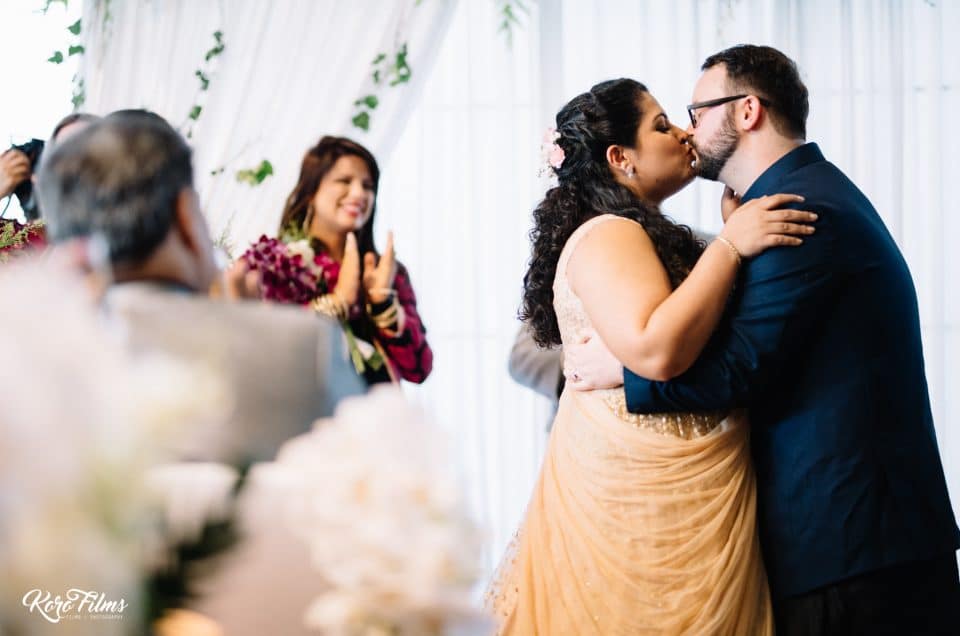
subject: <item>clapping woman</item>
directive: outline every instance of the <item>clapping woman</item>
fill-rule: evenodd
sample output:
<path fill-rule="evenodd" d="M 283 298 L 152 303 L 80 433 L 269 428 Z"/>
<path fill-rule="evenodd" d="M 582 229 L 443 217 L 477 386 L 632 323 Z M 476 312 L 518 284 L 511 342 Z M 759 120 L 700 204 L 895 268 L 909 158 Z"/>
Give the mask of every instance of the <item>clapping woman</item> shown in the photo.
<path fill-rule="evenodd" d="M 318 311 L 347 322 L 363 361 L 358 367 L 368 383 L 408 381 L 421 384 L 431 372 L 433 356 L 417 309 L 416 298 L 406 268 L 396 260 L 392 233 L 388 235 L 386 249 L 381 254 L 375 247 L 373 234 L 379 173 L 375 158 L 366 148 L 348 138 L 325 136 L 304 155 L 298 182 L 286 201 L 279 233 L 303 234 L 308 238 L 324 271 L 325 292 L 312 305 Z"/>

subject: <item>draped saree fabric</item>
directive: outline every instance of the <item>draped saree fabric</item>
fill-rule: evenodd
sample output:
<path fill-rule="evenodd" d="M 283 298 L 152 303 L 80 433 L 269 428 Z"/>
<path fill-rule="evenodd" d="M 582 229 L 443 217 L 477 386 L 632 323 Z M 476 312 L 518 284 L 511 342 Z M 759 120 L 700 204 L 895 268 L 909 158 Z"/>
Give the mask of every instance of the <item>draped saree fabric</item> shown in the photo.
<path fill-rule="evenodd" d="M 524 525 L 513 542 L 489 592 L 488 604 L 506 634 L 772 634 L 772 619 L 755 526 L 755 497 L 746 422 L 737 416 L 703 437 L 687 440 L 659 434 L 624 423 L 598 397 L 567 390 L 562 397 L 541 476 L 531 500 Z"/>

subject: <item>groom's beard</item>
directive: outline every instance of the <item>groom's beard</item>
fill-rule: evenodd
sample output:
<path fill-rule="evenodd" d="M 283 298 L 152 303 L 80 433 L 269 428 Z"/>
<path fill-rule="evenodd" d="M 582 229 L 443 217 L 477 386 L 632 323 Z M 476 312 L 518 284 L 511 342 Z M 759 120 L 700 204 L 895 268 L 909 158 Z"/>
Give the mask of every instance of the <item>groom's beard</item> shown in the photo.
<path fill-rule="evenodd" d="M 699 165 L 698 176 L 709 180 L 718 181 L 720 173 L 738 146 L 739 139 L 732 120 L 732 113 L 728 113 L 722 125 L 709 146 L 705 145 L 695 146 L 699 157 Z"/>

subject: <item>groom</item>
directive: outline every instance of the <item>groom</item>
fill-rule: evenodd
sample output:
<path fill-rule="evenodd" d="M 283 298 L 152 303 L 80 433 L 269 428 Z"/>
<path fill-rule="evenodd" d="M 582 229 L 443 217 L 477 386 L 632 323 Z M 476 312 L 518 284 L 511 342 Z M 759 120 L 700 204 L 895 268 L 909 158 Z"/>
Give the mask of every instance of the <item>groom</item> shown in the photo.
<path fill-rule="evenodd" d="M 939 456 L 925 379 L 916 293 L 904 259 L 871 203 L 842 172 L 826 160 L 816 144 L 805 142 L 808 96 L 795 64 L 778 50 L 742 44 L 707 58 L 689 110 L 693 140 L 700 157 L 702 177 L 723 182 L 746 201 L 780 192 L 804 195 L 803 209 L 818 212 L 817 232 L 799 248 L 770 250 L 745 263 L 727 315 L 695 366 L 669 382 L 651 382 L 622 369 L 598 338 L 566 350 L 568 383 L 577 390 L 613 386 L 623 381 L 629 410 L 640 413 L 749 407 L 758 493 L 758 521 L 779 636 L 826 634 L 960 634 L 960 588 L 955 551 L 960 543 Z"/>

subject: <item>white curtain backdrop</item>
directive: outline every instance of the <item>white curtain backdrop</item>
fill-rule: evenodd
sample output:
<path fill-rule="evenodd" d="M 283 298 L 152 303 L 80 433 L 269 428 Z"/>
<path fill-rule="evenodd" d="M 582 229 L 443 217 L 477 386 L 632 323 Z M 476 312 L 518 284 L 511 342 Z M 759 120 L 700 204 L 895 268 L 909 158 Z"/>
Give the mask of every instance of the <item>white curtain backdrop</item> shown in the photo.
<path fill-rule="evenodd" d="M 506 371 L 507 354 L 518 325 L 515 318 L 528 248 L 530 214 L 545 186 L 536 179 L 539 140 L 559 106 L 602 79 L 625 76 L 643 80 L 680 126 L 704 57 L 740 41 L 774 45 L 795 59 L 810 90 L 811 112 L 807 135 L 870 196 L 908 259 L 918 290 L 929 381 L 940 445 L 956 510 L 960 511 L 960 399 L 960 349 L 957 289 L 959 222 L 948 205 L 948 186 L 958 171 L 960 88 L 960 3 L 935 0 L 680 0 L 670 3 L 647 0 L 544 0 L 526 2 L 510 46 L 500 31 L 501 3 L 491 1 L 313 2 L 128 2 L 110 2 L 113 18 L 107 28 L 88 32 L 87 77 L 88 106 L 96 112 L 127 106 L 149 106 L 178 123 L 184 120 L 197 90 L 193 71 L 221 28 L 228 48 L 217 62 L 194 139 L 202 194 L 215 232 L 231 219 L 234 240 L 272 230 L 304 149 L 323 132 L 343 132 L 371 146 L 381 160 L 384 174 L 378 206 L 378 236 L 395 229 L 399 256 L 410 269 L 436 360 L 433 375 L 423 386 L 410 389 L 455 435 L 474 508 L 491 530 L 493 563 L 521 516 L 544 448 L 545 401 L 513 383 Z M 409 31 L 414 81 L 374 113 L 374 128 L 368 137 L 349 125 L 353 100 L 363 94 L 373 54 L 396 43 L 398 24 Z M 666 203 L 664 210 L 678 220 L 712 232 L 720 228 L 718 184 L 698 183 Z M 277 173 L 257 189 L 235 183 L 231 172 L 264 159 L 272 161 Z M 102 20 L 94 0 L 86 1 L 84 24 Z M 225 175 L 211 180 L 206 172 L 235 157 Z"/>
<path fill-rule="evenodd" d="M 499 27 L 497 2 L 460 2 L 433 72 L 384 174 L 378 204 L 378 234 L 394 228 L 399 258 L 410 268 L 435 358 L 433 374 L 422 387 L 407 387 L 454 434 L 474 509 L 491 532 L 491 564 L 505 544 L 523 510 L 538 469 L 546 438 L 545 427 L 551 410 L 547 401 L 513 382 L 507 372 L 508 354 L 519 325 L 516 319 L 527 252 L 530 213 L 542 191 L 536 177 L 540 139 L 545 125 L 540 113 L 539 47 L 536 4 L 530 7 L 531 15 L 519 13 L 524 25 L 514 28 L 511 47 Z"/>
<path fill-rule="evenodd" d="M 128 0 L 108 2 L 86 0 L 84 7 L 86 110 L 100 115 L 120 108 L 149 107 L 185 132 L 192 129 L 197 184 L 215 238 L 223 236 L 237 254 L 261 233 L 275 234 L 284 200 L 295 183 L 303 153 L 324 134 L 345 134 L 368 146 L 381 161 L 386 160 L 430 68 L 454 7 L 453 0 L 399 1 L 355 0 L 348 2 L 300 0 L 259 1 Z M 372 60 L 382 51 L 390 58 L 404 41 L 408 44 L 408 62 L 413 70 L 410 83 L 375 91 L 381 103 L 373 111 L 369 133 L 351 124 L 357 99 L 374 91 Z M 235 180 L 237 170 L 256 167 L 264 158 L 271 162 L 275 174 L 256 187 Z M 225 50 L 205 64 L 205 53 L 215 45 L 214 31 L 222 31 Z M 193 74 L 200 68 L 210 76 L 209 90 L 200 92 L 200 80 Z M 194 126 L 188 116 L 196 103 L 204 108 Z M 210 174 L 223 166 L 222 174 Z"/>

